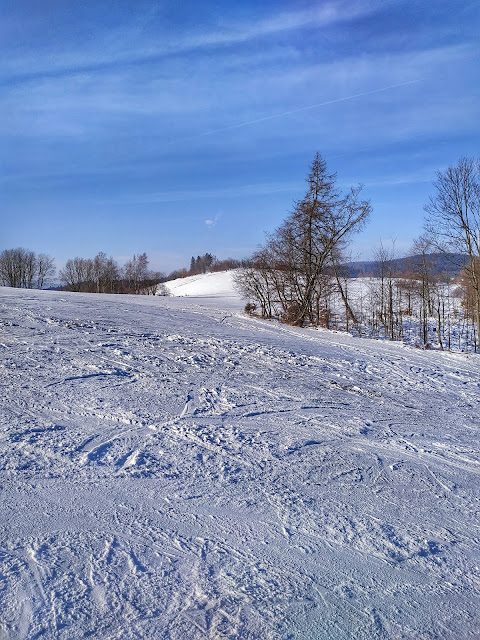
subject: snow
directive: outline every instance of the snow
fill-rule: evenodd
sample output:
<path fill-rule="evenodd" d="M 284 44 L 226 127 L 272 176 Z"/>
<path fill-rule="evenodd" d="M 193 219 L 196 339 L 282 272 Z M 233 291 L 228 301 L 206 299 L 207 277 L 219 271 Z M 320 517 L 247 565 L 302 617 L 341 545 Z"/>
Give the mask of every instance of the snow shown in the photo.
<path fill-rule="evenodd" d="M 266 639 L 462 639 L 479 637 L 480 535 L 479 356 L 418 350 L 401 344 L 358 339 L 342 333 L 298 329 L 242 315 L 243 303 L 215 292 L 210 274 L 202 294 L 198 280 L 179 297 L 120 296 L 0 289 L 0 451 L 0 638 L 5 639 Z"/>
<path fill-rule="evenodd" d="M 165 284 L 171 296 L 179 296 L 200 298 L 221 299 L 221 306 L 227 306 L 235 308 L 242 308 L 245 304 L 240 295 L 235 288 L 233 281 L 235 270 L 228 271 L 208 273 L 181 278 L 171 281 L 165 283 Z"/>

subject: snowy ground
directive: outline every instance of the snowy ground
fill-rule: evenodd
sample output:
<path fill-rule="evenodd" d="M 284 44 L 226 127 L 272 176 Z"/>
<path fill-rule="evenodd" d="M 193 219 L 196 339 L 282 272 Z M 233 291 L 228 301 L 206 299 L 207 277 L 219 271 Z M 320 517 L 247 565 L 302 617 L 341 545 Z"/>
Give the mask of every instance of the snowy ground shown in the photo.
<path fill-rule="evenodd" d="M 463 639 L 480 637 L 480 455 L 480 356 L 431 352 L 324 331 L 306 331 L 242 316 L 232 300 L 92 295 L 0 289 L 0 492 L 0 638 L 5 639 L 291 639 Z"/>

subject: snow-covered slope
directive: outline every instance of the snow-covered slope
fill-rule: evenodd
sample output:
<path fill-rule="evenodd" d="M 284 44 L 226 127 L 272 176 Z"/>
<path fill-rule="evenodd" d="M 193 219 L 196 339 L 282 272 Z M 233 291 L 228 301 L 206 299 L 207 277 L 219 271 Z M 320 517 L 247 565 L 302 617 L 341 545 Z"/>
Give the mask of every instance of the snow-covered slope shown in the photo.
<path fill-rule="evenodd" d="M 237 304 L 241 309 L 242 299 L 234 286 L 232 278 L 235 272 L 234 270 L 220 272 L 201 274 L 178 279 L 165 283 L 167 288 L 172 296 L 181 296 L 207 298 L 221 298 L 223 304 L 228 304 L 232 303 Z"/>
<path fill-rule="evenodd" d="M 0 612 L 0 638 L 11 639 L 272 639 L 462 639 L 479 637 L 480 357 L 430 352 L 323 331 L 304 331 L 226 311 L 228 300 L 206 305 L 196 299 L 75 294 L 0 289 Z"/>

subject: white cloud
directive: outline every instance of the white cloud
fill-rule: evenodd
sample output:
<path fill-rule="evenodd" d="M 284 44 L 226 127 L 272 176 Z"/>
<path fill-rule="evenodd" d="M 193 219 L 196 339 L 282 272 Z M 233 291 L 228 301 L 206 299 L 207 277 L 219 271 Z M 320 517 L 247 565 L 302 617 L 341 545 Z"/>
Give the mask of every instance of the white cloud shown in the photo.
<path fill-rule="evenodd" d="M 211 228 L 215 227 L 220 219 L 221 216 L 218 214 L 212 219 L 206 219 L 205 221 L 205 225 L 210 228 Z"/>

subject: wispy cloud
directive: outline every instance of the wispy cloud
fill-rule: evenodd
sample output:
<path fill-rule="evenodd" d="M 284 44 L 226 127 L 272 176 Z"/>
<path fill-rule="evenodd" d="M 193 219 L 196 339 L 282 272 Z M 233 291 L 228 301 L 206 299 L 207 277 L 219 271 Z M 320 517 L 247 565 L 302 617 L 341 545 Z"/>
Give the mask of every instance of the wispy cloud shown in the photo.
<path fill-rule="evenodd" d="M 436 171 L 439 167 L 422 167 L 421 171 L 418 171 L 414 173 L 381 176 L 375 176 L 371 178 L 367 178 L 364 183 L 366 188 L 383 187 L 390 187 L 407 186 L 415 184 L 420 184 L 431 183 Z"/>
<path fill-rule="evenodd" d="M 185 39 L 182 44 L 177 45 L 184 49 L 206 46 L 244 42 L 255 38 L 307 27 L 311 28 L 326 26 L 343 22 L 352 21 L 373 12 L 372 4 L 359 1 L 355 2 L 343 1 L 329 2 L 309 9 L 285 12 L 277 14 L 255 21 L 233 25 L 227 23 L 223 29 L 214 31 L 195 37 Z"/>
<path fill-rule="evenodd" d="M 170 154 L 174 145 L 190 142 L 194 137 L 219 139 L 211 134 L 238 130 L 254 124 L 271 125 L 251 128 L 258 141 L 276 131 L 276 136 L 297 135 L 307 126 L 313 135 L 321 134 L 324 141 L 348 136 L 353 141 L 364 137 L 370 123 L 375 126 L 377 136 L 405 130 L 405 135 L 423 122 L 429 128 L 442 128 L 459 112 L 463 117 L 456 120 L 455 127 L 467 127 L 477 107 L 465 101 L 437 100 L 434 113 L 430 111 L 433 96 L 443 90 L 439 82 L 448 69 L 460 69 L 478 54 L 467 44 L 391 54 L 371 54 L 318 63 L 293 57 L 277 65 L 274 58 L 257 65 L 246 55 L 245 59 L 236 58 L 230 67 L 224 56 L 195 62 L 195 74 L 189 61 L 164 65 L 158 74 L 120 69 L 103 74 L 101 78 L 87 73 L 61 79 L 43 78 L 30 85 L 27 93 L 22 85 L 11 88 L 0 97 L 0 108 L 5 115 L 0 124 L 0 130 L 7 136 L 57 136 L 83 139 L 94 135 L 104 138 L 114 129 L 124 139 L 146 125 L 151 139 L 161 138 L 164 149 Z M 357 118 L 361 110 L 366 109 L 364 120 L 366 126 L 349 128 L 343 116 L 355 107 Z M 290 129 L 272 128 L 275 122 L 288 117 Z M 328 109 L 325 116 L 316 110 L 336 104 L 339 110 Z M 392 118 L 399 118 L 401 109 L 406 116 L 392 128 Z M 428 91 L 419 91 L 420 84 L 428 86 Z M 337 125 L 342 118 L 340 131 Z"/>
<path fill-rule="evenodd" d="M 421 81 L 419 80 L 411 80 L 409 81 L 400 83 L 364 92 L 358 93 L 343 97 L 295 109 L 245 122 L 240 123 L 217 129 L 216 129 L 200 134 L 205 136 L 220 132 L 243 127 L 254 124 L 302 112 L 354 99 L 382 92 L 401 87 Z"/>
<path fill-rule="evenodd" d="M 129 198 L 132 203 L 162 203 L 186 201 L 194 201 L 208 199 L 237 198 L 267 195 L 283 192 L 297 192 L 303 188 L 302 183 L 292 182 L 280 182 L 276 183 L 264 183 L 240 185 L 222 188 L 208 189 L 177 190 L 157 192 Z M 220 215 L 216 215 L 215 217 L 206 219 L 205 222 L 206 226 L 212 227 L 216 225 L 220 219 Z M 125 203 L 125 198 L 121 200 Z"/>
<path fill-rule="evenodd" d="M 256 13 L 249 22 L 225 22 L 213 28 L 180 34 L 176 33 L 173 38 L 160 22 L 154 39 L 143 30 L 145 20 L 139 20 L 137 24 L 120 27 L 107 33 L 103 32 L 98 36 L 92 35 L 86 48 L 79 50 L 58 51 L 57 55 L 52 55 L 50 50 L 44 53 L 36 51 L 34 56 L 28 55 L 5 62 L 1 76 L 9 82 L 22 82 L 43 77 L 59 77 L 112 69 L 118 67 L 138 66 L 158 62 L 166 57 L 192 53 L 196 51 L 213 47 L 227 47 L 286 32 L 307 28 L 320 28 L 353 21 L 374 11 L 372 3 L 348 0 L 338 1 L 307 9 L 277 13 L 259 19 Z"/>

